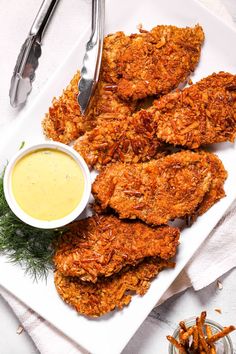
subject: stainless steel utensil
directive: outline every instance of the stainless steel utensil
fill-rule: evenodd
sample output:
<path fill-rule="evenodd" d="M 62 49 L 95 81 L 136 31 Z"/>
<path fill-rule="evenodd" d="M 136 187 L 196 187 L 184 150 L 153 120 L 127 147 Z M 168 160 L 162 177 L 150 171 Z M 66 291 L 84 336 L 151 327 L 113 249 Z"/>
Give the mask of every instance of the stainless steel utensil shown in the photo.
<path fill-rule="evenodd" d="M 45 32 L 47 26 L 52 15 L 59 0 L 44 0 L 34 21 L 30 30 L 29 34 L 22 47 L 18 57 L 16 63 L 11 81 L 11 84 L 9 94 L 10 98 L 10 102 L 13 107 L 16 107 L 25 102 L 32 88 L 32 82 L 35 76 L 35 71 L 38 65 L 38 59 L 41 55 L 41 42 Z"/>
<path fill-rule="evenodd" d="M 78 89 L 79 87 L 78 101 L 82 114 L 84 114 L 88 106 L 91 97 L 98 81 L 101 63 L 102 56 L 103 42 L 104 32 L 105 10 L 105 0 L 92 0 L 92 21 L 91 36 L 86 46 L 86 52 L 83 60 L 83 64 L 81 72 L 81 78 L 79 82 Z"/>

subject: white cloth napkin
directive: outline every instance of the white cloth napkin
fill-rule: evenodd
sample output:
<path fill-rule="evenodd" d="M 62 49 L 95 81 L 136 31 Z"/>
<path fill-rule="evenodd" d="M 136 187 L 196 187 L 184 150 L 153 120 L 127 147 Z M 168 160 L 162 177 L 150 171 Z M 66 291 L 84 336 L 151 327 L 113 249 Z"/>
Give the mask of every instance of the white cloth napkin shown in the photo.
<path fill-rule="evenodd" d="M 223 274 L 236 266 L 236 238 L 234 234 L 234 230 L 236 225 L 236 200 L 234 203 L 211 233 L 208 238 L 178 277 L 159 302 L 159 304 L 171 296 L 182 291 L 191 286 L 196 290 L 203 288 L 214 281 Z M 25 306 L 15 297 L 0 287 L 0 292 L 12 308 L 18 317 L 24 328 L 30 335 L 35 343 L 41 354 L 72 354 L 87 353 L 83 349 L 69 339 L 33 311 Z M 199 0 L 211 10 L 221 17 L 229 24 L 234 25 L 232 17 L 220 0 Z M 13 116 L 6 108 L 4 121 L 9 117 L 8 122 Z M 227 0 L 228 4 L 231 1 Z"/>
<path fill-rule="evenodd" d="M 236 266 L 236 239 L 235 235 L 236 225 L 236 200 L 234 202 L 210 234 L 207 239 L 202 245 L 196 253 L 163 296 L 158 304 L 162 303 L 168 298 L 182 291 L 191 286 L 193 286 L 194 290 L 199 290 L 210 284 L 228 271 Z"/>

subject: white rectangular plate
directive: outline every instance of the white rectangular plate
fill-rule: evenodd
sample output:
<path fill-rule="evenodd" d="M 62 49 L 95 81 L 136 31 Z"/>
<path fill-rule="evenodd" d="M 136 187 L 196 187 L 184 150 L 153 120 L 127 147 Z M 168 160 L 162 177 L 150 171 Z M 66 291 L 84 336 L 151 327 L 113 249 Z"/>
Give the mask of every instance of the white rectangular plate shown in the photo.
<path fill-rule="evenodd" d="M 33 282 L 20 267 L 9 264 L 4 256 L 0 257 L 0 284 L 7 289 L 76 342 L 94 354 L 117 354 L 121 351 L 157 302 L 168 288 L 194 253 L 203 242 L 236 196 L 235 182 L 236 178 L 236 153 L 234 144 L 225 143 L 214 146 L 213 150 L 220 156 L 229 174 L 225 187 L 227 197 L 215 205 L 190 228 L 183 230 L 177 258 L 176 269 L 163 271 L 153 282 L 147 294 L 143 297 L 135 296 L 129 306 L 121 311 L 112 313 L 99 319 L 88 319 L 79 315 L 62 301 L 57 294 L 53 282 L 53 274 L 49 275 L 48 282 Z M 158 24 L 170 24 L 180 26 L 192 26 L 199 23 L 204 27 L 206 38 L 202 52 L 200 64 L 197 68 L 193 77 L 194 82 L 214 72 L 222 70 L 236 74 L 236 32 L 210 13 L 197 2 L 192 0 L 148 0 L 144 1 L 128 0 L 114 0 L 107 2 L 106 15 L 106 33 L 122 30 L 128 33 L 136 32 L 136 26 L 142 22 L 144 29 L 150 29 Z M 79 40 L 77 45 L 49 82 L 34 104 L 24 114 L 15 121 L 10 133 L 0 145 L 0 159 L 2 166 L 17 150 L 23 140 L 28 144 L 45 139 L 41 127 L 41 121 L 51 102 L 53 96 L 58 96 L 81 65 L 86 35 L 85 33 Z"/>

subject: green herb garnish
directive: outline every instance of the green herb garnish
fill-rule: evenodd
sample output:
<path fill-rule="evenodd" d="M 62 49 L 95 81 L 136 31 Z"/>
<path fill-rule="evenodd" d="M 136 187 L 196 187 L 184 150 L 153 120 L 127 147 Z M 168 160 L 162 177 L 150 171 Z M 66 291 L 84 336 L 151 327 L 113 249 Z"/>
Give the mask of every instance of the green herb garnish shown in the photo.
<path fill-rule="evenodd" d="M 22 266 L 26 273 L 30 274 L 36 281 L 39 278 L 46 278 L 49 270 L 53 268 L 52 261 L 53 251 L 53 244 L 62 232 L 62 230 L 54 230 L 56 229 L 48 230 L 35 228 L 26 224 L 16 217 L 9 207 L 5 199 L 3 188 L 3 176 L 0 176 L 0 253 L 7 255 L 10 261 L 14 263 L 18 263 Z"/>
<path fill-rule="evenodd" d="M 25 141 L 22 141 L 20 146 L 19 149 L 20 151 L 25 145 Z"/>

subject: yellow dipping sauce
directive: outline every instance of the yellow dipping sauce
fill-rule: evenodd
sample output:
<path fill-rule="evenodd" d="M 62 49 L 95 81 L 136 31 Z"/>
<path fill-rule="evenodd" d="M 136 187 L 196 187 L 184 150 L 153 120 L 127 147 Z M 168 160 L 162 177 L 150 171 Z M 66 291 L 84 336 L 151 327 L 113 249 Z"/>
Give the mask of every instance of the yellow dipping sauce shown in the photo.
<path fill-rule="evenodd" d="M 32 217 L 41 220 L 50 221 L 59 219 L 64 217 L 71 213 L 78 205 L 82 198 L 84 190 L 84 176 L 81 168 L 74 159 L 67 154 L 59 150 L 53 149 L 41 149 L 28 154 L 21 158 L 16 164 L 13 169 L 11 178 L 12 186 L 12 191 L 16 201 L 23 211 Z"/>

